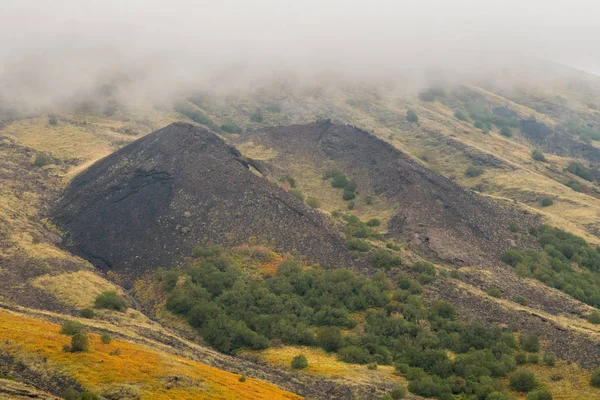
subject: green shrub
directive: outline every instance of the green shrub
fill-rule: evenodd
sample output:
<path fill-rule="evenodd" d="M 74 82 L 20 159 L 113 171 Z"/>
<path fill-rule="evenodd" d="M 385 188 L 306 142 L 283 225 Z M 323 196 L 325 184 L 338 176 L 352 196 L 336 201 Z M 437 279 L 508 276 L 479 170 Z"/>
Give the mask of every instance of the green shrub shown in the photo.
<path fill-rule="evenodd" d="M 600 324 L 600 312 L 596 311 L 592 311 L 587 317 L 587 321 L 593 324 Z"/>
<path fill-rule="evenodd" d="M 80 400 L 80 393 L 76 390 L 71 387 L 68 387 L 61 395 L 62 399 L 67 400 Z"/>
<path fill-rule="evenodd" d="M 84 308 L 86 309 L 82 309 L 80 312 L 81 317 L 85 318 L 90 319 L 94 318 L 95 314 L 93 310 L 90 308 Z"/>
<path fill-rule="evenodd" d="M 71 344 L 70 351 L 73 352 L 80 352 L 87 351 L 89 348 L 89 339 L 87 333 L 83 332 L 79 332 L 75 334 L 74 334 L 71 339 Z"/>
<path fill-rule="evenodd" d="M 390 393 L 391 398 L 394 400 L 404 399 L 406 395 L 406 390 L 405 388 L 401 386 L 396 386 L 398 387 L 394 387 Z"/>
<path fill-rule="evenodd" d="M 497 298 L 501 298 L 502 296 L 502 295 L 501 291 L 497 288 L 491 288 L 488 290 L 488 294 L 493 297 Z"/>
<path fill-rule="evenodd" d="M 294 369 L 306 369 L 308 366 L 308 361 L 305 355 L 299 354 L 301 355 L 297 355 L 292 359 L 291 364 L 291 368 Z"/>
<path fill-rule="evenodd" d="M 246 382 L 247 379 L 245 375 L 243 375 L 237 380 L 242 383 Z"/>
<path fill-rule="evenodd" d="M 343 200 L 347 201 L 352 200 L 356 198 L 356 195 L 354 191 L 352 191 L 344 190 L 343 195 Z"/>
<path fill-rule="evenodd" d="M 223 123 L 220 127 L 221 130 L 228 133 L 237 134 L 242 133 L 243 130 L 240 126 L 233 122 L 225 122 L 227 123 Z"/>
<path fill-rule="evenodd" d="M 532 364 L 538 364 L 539 362 L 539 356 L 536 354 L 529 354 L 527 357 L 527 363 Z"/>
<path fill-rule="evenodd" d="M 543 357 L 543 363 L 548 366 L 554 366 L 556 362 L 556 358 L 553 354 L 547 353 L 545 353 Z"/>
<path fill-rule="evenodd" d="M 436 273 L 435 266 L 430 263 L 422 261 L 419 261 L 414 263 L 411 267 L 412 270 L 419 273 L 425 273 L 425 274 L 434 276 Z"/>
<path fill-rule="evenodd" d="M 348 201 L 347 204 L 347 209 L 349 210 L 353 210 L 355 207 L 355 202 L 353 201 Z"/>
<path fill-rule="evenodd" d="M 578 162 L 570 162 L 566 170 L 567 171 L 584 179 L 590 182 L 594 180 L 594 170 L 591 169 Z"/>
<path fill-rule="evenodd" d="M 519 338 L 521 346 L 525 351 L 535 353 L 539 351 L 540 347 L 539 340 L 537 336 L 536 335 L 526 334 L 522 334 Z"/>
<path fill-rule="evenodd" d="M 250 120 L 257 123 L 262 123 L 264 119 L 260 111 L 261 110 L 258 110 L 250 116 Z"/>
<path fill-rule="evenodd" d="M 33 166 L 40 168 L 53 163 L 53 159 L 48 155 L 44 153 L 37 153 L 33 163 Z"/>
<path fill-rule="evenodd" d="M 501 128 L 500 133 L 503 136 L 508 137 L 512 137 L 512 132 L 510 128 L 506 126 L 505 126 Z"/>
<path fill-rule="evenodd" d="M 516 233 L 520 231 L 520 225 L 516 222 L 511 222 L 509 226 L 510 231 L 514 233 Z"/>
<path fill-rule="evenodd" d="M 480 167 L 473 166 L 469 166 L 465 171 L 464 175 L 467 177 L 476 177 L 480 176 L 484 173 L 484 169 Z"/>
<path fill-rule="evenodd" d="M 544 198 L 540 201 L 540 205 L 543 207 L 547 207 L 553 205 L 553 200 L 550 198 Z"/>
<path fill-rule="evenodd" d="M 454 319 L 456 316 L 456 311 L 455 307 L 451 304 L 443 301 L 437 301 L 432 304 L 431 313 L 436 316 L 447 319 Z"/>
<path fill-rule="evenodd" d="M 537 383 L 535 376 L 531 371 L 527 370 L 519 370 L 510 377 L 509 384 L 510 388 L 518 392 L 529 392 L 536 387 Z"/>
<path fill-rule="evenodd" d="M 61 325 L 60 333 L 66 335 L 74 335 L 81 332 L 85 330 L 86 326 L 76 321 L 66 320 L 68 321 L 64 321 Z"/>
<path fill-rule="evenodd" d="M 354 364 L 367 364 L 372 362 L 372 357 L 367 349 L 356 346 L 348 346 L 340 349 L 337 354 L 337 358 L 341 361 Z"/>
<path fill-rule="evenodd" d="M 205 113 L 198 109 L 186 103 L 180 103 L 175 106 L 175 110 L 179 113 L 185 115 L 193 121 L 200 124 L 205 125 L 213 129 L 219 129 L 215 124 Z"/>
<path fill-rule="evenodd" d="M 533 150 L 531 154 L 532 154 L 532 158 L 536 161 L 545 162 L 546 160 L 545 155 L 539 150 Z"/>
<path fill-rule="evenodd" d="M 430 87 L 420 92 L 419 92 L 418 96 L 420 100 L 428 102 L 432 102 L 439 98 L 443 98 L 446 96 L 446 92 L 444 88 L 438 85 L 434 85 Z"/>
<path fill-rule="evenodd" d="M 402 259 L 399 255 L 383 250 L 377 250 L 372 254 L 371 259 L 372 263 L 375 268 L 389 269 L 403 265 L 402 264 Z"/>
<path fill-rule="evenodd" d="M 125 311 L 128 307 L 127 302 L 123 299 L 114 291 L 105 291 L 98 295 L 95 300 L 95 307 L 100 308 L 113 310 L 120 311 Z"/>
<path fill-rule="evenodd" d="M 501 260 L 505 263 L 514 267 L 518 264 L 524 260 L 524 256 L 521 251 L 515 250 L 506 250 L 501 257 Z"/>
<path fill-rule="evenodd" d="M 312 208 L 316 208 L 314 209 L 320 208 L 321 204 L 319 200 L 317 198 L 313 197 L 308 197 L 306 201 L 307 205 L 308 205 Z"/>
<path fill-rule="evenodd" d="M 590 382 L 591 386 L 595 387 L 600 388 L 600 368 L 597 368 L 592 374 L 590 380 Z"/>
<path fill-rule="evenodd" d="M 408 110 L 406 114 L 406 118 L 408 122 L 413 123 L 417 123 L 419 122 L 419 118 L 417 114 L 412 110 Z"/>
<path fill-rule="evenodd" d="M 348 249 L 362 252 L 366 252 L 371 249 L 371 245 L 369 242 L 362 240 L 354 238 L 348 240 Z"/>
<path fill-rule="evenodd" d="M 341 330 L 337 327 L 331 326 L 333 327 L 322 327 L 317 330 L 317 342 L 322 348 L 328 352 L 332 352 L 338 350 L 342 343 L 342 337 Z"/>
<path fill-rule="evenodd" d="M 531 392 L 527 394 L 526 400 L 552 400 L 552 394 L 549 392 L 545 390 L 539 389 L 541 390 L 536 390 Z"/>
<path fill-rule="evenodd" d="M 580 182 L 576 180 L 569 180 L 566 185 L 568 187 L 577 192 L 582 192 L 583 190 L 582 186 Z"/>
<path fill-rule="evenodd" d="M 48 115 L 48 121 L 50 125 L 54 125 L 53 126 L 58 124 L 58 117 L 55 115 Z"/>
<path fill-rule="evenodd" d="M 376 218 L 373 218 L 366 222 L 366 224 L 367 226 L 372 227 L 378 227 L 381 225 L 381 221 L 380 220 Z"/>
<path fill-rule="evenodd" d="M 401 246 L 398 245 L 394 243 L 390 242 L 389 242 L 387 243 L 386 244 L 386 248 L 390 249 L 391 250 L 397 251 L 401 250 Z"/>
<path fill-rule="evenodd" d="M 221 246 L 208 246 L 196 245 L 192 250 L 192 257 L 197 258 L 202 258 L 217 257 L 224 253 L 227 250 Z M 175 271 L 177 274 L 177 279 L 179 278 L 179 274 Z M 167 274 L 171 273 L 170 270 Z"/>
<path fill-rule="evenodd" d="M 295 197 L 300 200 L 303 200 L 304 196 L 301 190 L 297 188 L 292 188 L 294 189 L 290 189 L 289 192 L 291 194 Z"/>
<path fill-rule="evenodd" d="M 110 344 L 112 340 L 111 336 L 106 332 L 103 332 L 101 335 L 101 342 L 104 344 Z"/>
<path fill-rule="evenodd" d="M 372 205 L 374 201 L 374 199 L 372 195 L 368 195 L 363 199 L 365 200 L 365 204 L 370 205 Z"/>
<path fill-rule="evenodd" d="M 496 391 L 488 394 L 485 398 L 485 400 L 516 400 L 514 396 L 513 396 L 508 393 Z"/>
<path fill-rule="evenodd" d="M 527 355 L 524 353 L 518 353 L 514 356 L 517 365 L 522 365 L 527 363 Z"/>
<path fill-rule="evenodd" d="M 340 173 L 341 174 L 334 175 L 333 178 L 332 183 L 332 187 L 337 188 L 344 188 L 348 185 L 349 181 L 348 180 L 344 174 Z"/>
<path fill-rule="evenodd" d="M 455 118 L 456 118 L 461 121 L 468 121 L 468 117 L 467 116 L 464 112 L 460 110 L 456 110 L 454 113 Z"/>
<path fill-rule="evenodd" d="M 515 302 L 516 302 L 522 305 L 526 305 L 530 302 L 524 297 L 519 295 L 515 297 Z"/>

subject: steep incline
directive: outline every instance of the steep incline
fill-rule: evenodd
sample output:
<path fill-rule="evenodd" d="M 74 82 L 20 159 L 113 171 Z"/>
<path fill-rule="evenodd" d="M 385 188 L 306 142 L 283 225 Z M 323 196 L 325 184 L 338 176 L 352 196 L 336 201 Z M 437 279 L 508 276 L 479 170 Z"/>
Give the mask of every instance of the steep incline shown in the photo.
<path fill-rule="evenodd" d="M 357 183 L 360 194 L 372 193 L 378 197 L 387 199 L 395 205 L 388 227 L 389 235 L 409 242 L 417 248 L 448 261 L 463 263 L 474 263 L 488 259 L 491 254 L 497 255 L 507 249 L 515 246 L 519 240 L 528 241 L 527 235 L 515 235 L 510 229 L 511 225 L 519 225 L 519 229 L 526 232 L 528 228 L 537 224 L 539 220 L 532 214 L 527 214 L 485 199 L 422 166 L 391 145 L 364 131 L 351 126 L 334 124 L 326 120 L 313 124 L 271 128 L 253 132 L 240 137 L 235 143 L 251 143 L 275 151 L 277 156 L 268 160 L 273 169 L 285 170 L 291 162 L 301 165 L 312 165 L 322 172 L 333 165 L 340 168 Z"/>
<path fill-rule="evenodd" d="M 227 145 L 216 135 L 204 129 L 189 124 L 175 123 L 134 142 L 98 162 L 76 178 L 67 189 L 65 195 L 54 211 L 55 222 L 68 233 L 67 245 L 72 251 L 85 257 L 103 269 L 111 269 L 120 274 L 128 282 L 145 270 L 158 267 L 173 267 L 181 263 L 195 245 L 200 243 L 233 246 L 254 240 L 269 242 L 284 251 L 304 256 L 311 262 L 336 266 L 349 266 L 354 262 L 347 254 L 344 241 L 328 225 L 325 217 L 309 209 L 292 196 L 252 171 L 251 161 L 245 160 L 237 150 Z"/>

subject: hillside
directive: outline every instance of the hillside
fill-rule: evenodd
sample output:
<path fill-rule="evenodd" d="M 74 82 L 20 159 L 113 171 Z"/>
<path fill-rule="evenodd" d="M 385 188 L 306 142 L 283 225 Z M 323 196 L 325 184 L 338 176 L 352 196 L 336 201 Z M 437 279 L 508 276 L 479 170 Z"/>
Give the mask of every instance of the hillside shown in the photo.
<path fill-rule="evenodd" d="M 68 233 L 67 244 L 75 253 L 88 259 L 103 270 L 110 270 L 120 275 L 131 284 L 142 272 L 159 267 L 174 267 L 182 264 L 184 256 L 191 254 L 192 248 L 199 244 L 241 245 L 251 240 L 272 244 L 283 251 L 305 257 L 311 262 L 324 265 L 351 266 L 354 262 L 345 251 L 345 245 L 337 234 L 329 228 L 324 217 L 308 208 L 292 196 L 260 176 L 261 166 L 243 158 L 235 149 L 228 146 L 218 137 L 209 131 L 186 124 L 173 124 L 140 139 L 96 163 L 73 180 L 54 212 L 54 221 Z"/>
<path fill-rule="evenodd" d="M 0 392 L 60 396 L 65 382 L 79 390 L 91 390 L 108 398 L 116 388 L 148 398 L 165 395 L 165 385 L 188 385 L 198 396 L 239 398 L 305 395 L 309 398 L 378 398 L 399 384 L 422 396 L 444 398 L 450 381 L 457 385 L 463 379 L 483 391 L 486 382 L 510 398 L 525 399 L 525 394 L 509 390 L 509 380 L 519 369 L 533 370 L 540 387 L 551 391 L 556 399 L 597 398 L 599 390 L 589 385 L 591 372 L 599 365 L 600 326 L 591 318 L 598 305 L 598 254 L 600 211 L 597 159 L 600 82 L 589 76 L 556 69 L 543 79 L 507 71 L 483 80 L 433 84 L 414 94 L 400 95 L 387 85 L 275 82 L 225 96 L 215 90 L 197 93 L 169 107 L 136 109 L 120 105 L 109 115 L 86 109 L 51 114 L 0 116 L 0 304 L 2 312 Z M 135 376 L 98 342 L 101 333 L 110 332 L 114 345 L 160 361 L 161 372 L 143 368 Z M 80 354 L 60 351 L 69 338 L 56 332 L 64 319 L 77 319 L 88 327 L 92 350 Z M 216 335 L 181 302 L 194 292 L 193 306 L 208 306 L 225 333 Z M 112 289 L 131 306 L 126 312 L 95 308 L 96 297 Z M 330 352 L 319 335 L 323 327 L 339 329 L 342 341 Z M 476 378 L 456 368 L 450 378 L 443 369 L 465 364 L 483 363 Z M 306 370 L 291 370 L 290 363 L 298 353 L 308 357 Z M 541 226 L 542 222 L 582 236 L 587 242 Z M 225 338 L 238 331 L 243 333 L 233 352 Z M 539 339 L 537 351 L 525 350 L 527 334 Z M 465 343 L 478 336 L 486 340 L 467 350 Z M 93 319 L 79 317 L 85 308 L 94 308 Z M 301 268 L 291 272 L 285 268 L 300 259 Z M 513 259 L 502 261 L 506 249 L 514 249 Z M 425 362 L 425 354 L 435 359 L 435 368 Z M 336 271 L 341 267 L 354 267 L 351 274 Z M 550 355 L 558 358 L 553 366 L 545 362 Z M 47 334 L 27 334 L 35 327 Z M 248 375 L 246 387 L 236 379 Z M 104 370 L 91 365 L 95 362 L 109 366 Z M 515 364 L 526 353 L 526 364 Z M 470 397 L 464 386 L 453 386 Z M 206 277 L 222 277 L 211 284 Z M 224 257 L 205 256 L 215 251 Z"/>
<path fill-rule="evenodd" d="M 271 150 L 277 155 L 265 162 L 280 174 L 277 178 L 287 175 L 302 177 L 297 179 L 297 184 L 302 188 L 305 184 L 304 176 L 311 172 L 317 178 L 338 167 L 356 185 L 359 195 L 352 199 L 353 204 L 365 210 L 370 206 L 365 199 L 386 204 L 391 214 L 383 220 L 388 237 L 407 243 L 427 255 L 444 261 L 470 265 L 483 262 L 488 259 L 516 246 L 532 246 L 526 236 L 517 238 L 510 229 L 511 225 L 519 225 L 524 232 L 540 223 L 532 213 L 519 211 L 500 203 L 483 198 L 457 185 L 453 182 L 431 171 L 399 150 L 370 134 L 355 127 L 332 124 L 326 121 L 308 125 L 297 125 L 254 131 L 234 140 L 243 148 L 249 144 Z M 322 180 L 322 186 L 330 186 L 328 180 Z M 305 183 L 314 185 L 320 182 Z"/>

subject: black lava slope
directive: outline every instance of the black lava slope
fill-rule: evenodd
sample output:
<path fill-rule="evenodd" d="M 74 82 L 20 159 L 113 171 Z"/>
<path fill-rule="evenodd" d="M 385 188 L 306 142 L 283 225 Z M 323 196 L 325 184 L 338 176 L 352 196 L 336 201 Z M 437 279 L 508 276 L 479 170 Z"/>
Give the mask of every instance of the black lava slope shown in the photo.
<path fill-rule="evenodd" d="M 67 234 L 66 244 L 71 251 L 88 259 L 102 269 L 110 269 L 122 275 L 127 283 L 146 270 L 158 267 L 173 267 L 179 265 L 196 244 L 217 244 L 235 246 L 254 240 L 267 243 L 285 252 L 303 256 L 310 262 L 341 267 L 354 264 L 346 251 L 345 241 L 328 225 L 327 219 L 318 213 L 309 209 L 300 201 L 251 170 L 253 162 L 243 158 L 237 150 L 209 131 L 189 124 L 175 123 L 142 138 L 99 161 L 73 180 L 62 199 L 54 210 L 54 220 Z"/>
<path fill-rule="evenodd" d="M 270 128 L 240 136 L 234 143 L 250 142 L 276 151 L 277 156 L 269 160 L 265 167 L 275 174 L 283 172 L 292 165 L 313 165 L 317 170 L 322 172 L 334 165 L 357 182 L 359 192 L 363 194 L 371 193 L 390 200 L 395 206 L 388 228 L 388 235 L 404 240 L 429 255 L 448 261 L 466 264 L 496 259 L 503 250 L 519 245 L 534 245 L 526 233 L 528 228 L 539 224 L 538 218 L 532 214 L 525 213 L 489 200 L 459 186 L 450 180 L 424 167 L 390 144 L 360 129 L 346 125 L 333 124 L 328 121 L 321 121 L 313 124 Z M 523 234 L 517 235 L 509 229 L 512 224 L 518 224 Z"/>

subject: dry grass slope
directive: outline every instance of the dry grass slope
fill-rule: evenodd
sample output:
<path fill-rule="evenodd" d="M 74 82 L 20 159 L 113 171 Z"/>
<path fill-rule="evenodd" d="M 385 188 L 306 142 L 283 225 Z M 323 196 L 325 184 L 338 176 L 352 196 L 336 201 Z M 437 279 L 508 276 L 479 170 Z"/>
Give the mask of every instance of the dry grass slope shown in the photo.
<path fill-rule="evenodd" d="M 62 350 L 63 345 L 68 344 L 70 338 L 59 333 L 60 326 L 0 310 L 0 349 L 24 359 L 44 359 L 48 368 L 62 373 L 73 378 L 87 389 L 102 394 L 108 394 L 126 388 L 130 392 L 136 392 L 140 397 L 159 400 L 166 399 L 297 399 L 301 397 L 281 390 L 270 384 L 254 379 L 248 379 L 244 382 L 239 382 L 239 376 L 193 361 L 169 354 L 162 353 L 142 345 L 115 340 L 108 344 L 103 344 L 97 334 L 90 334 L 90 351 L 81 353 L 69 353 Z M 121 354 L 114 354 L 118 348 Z"/>

